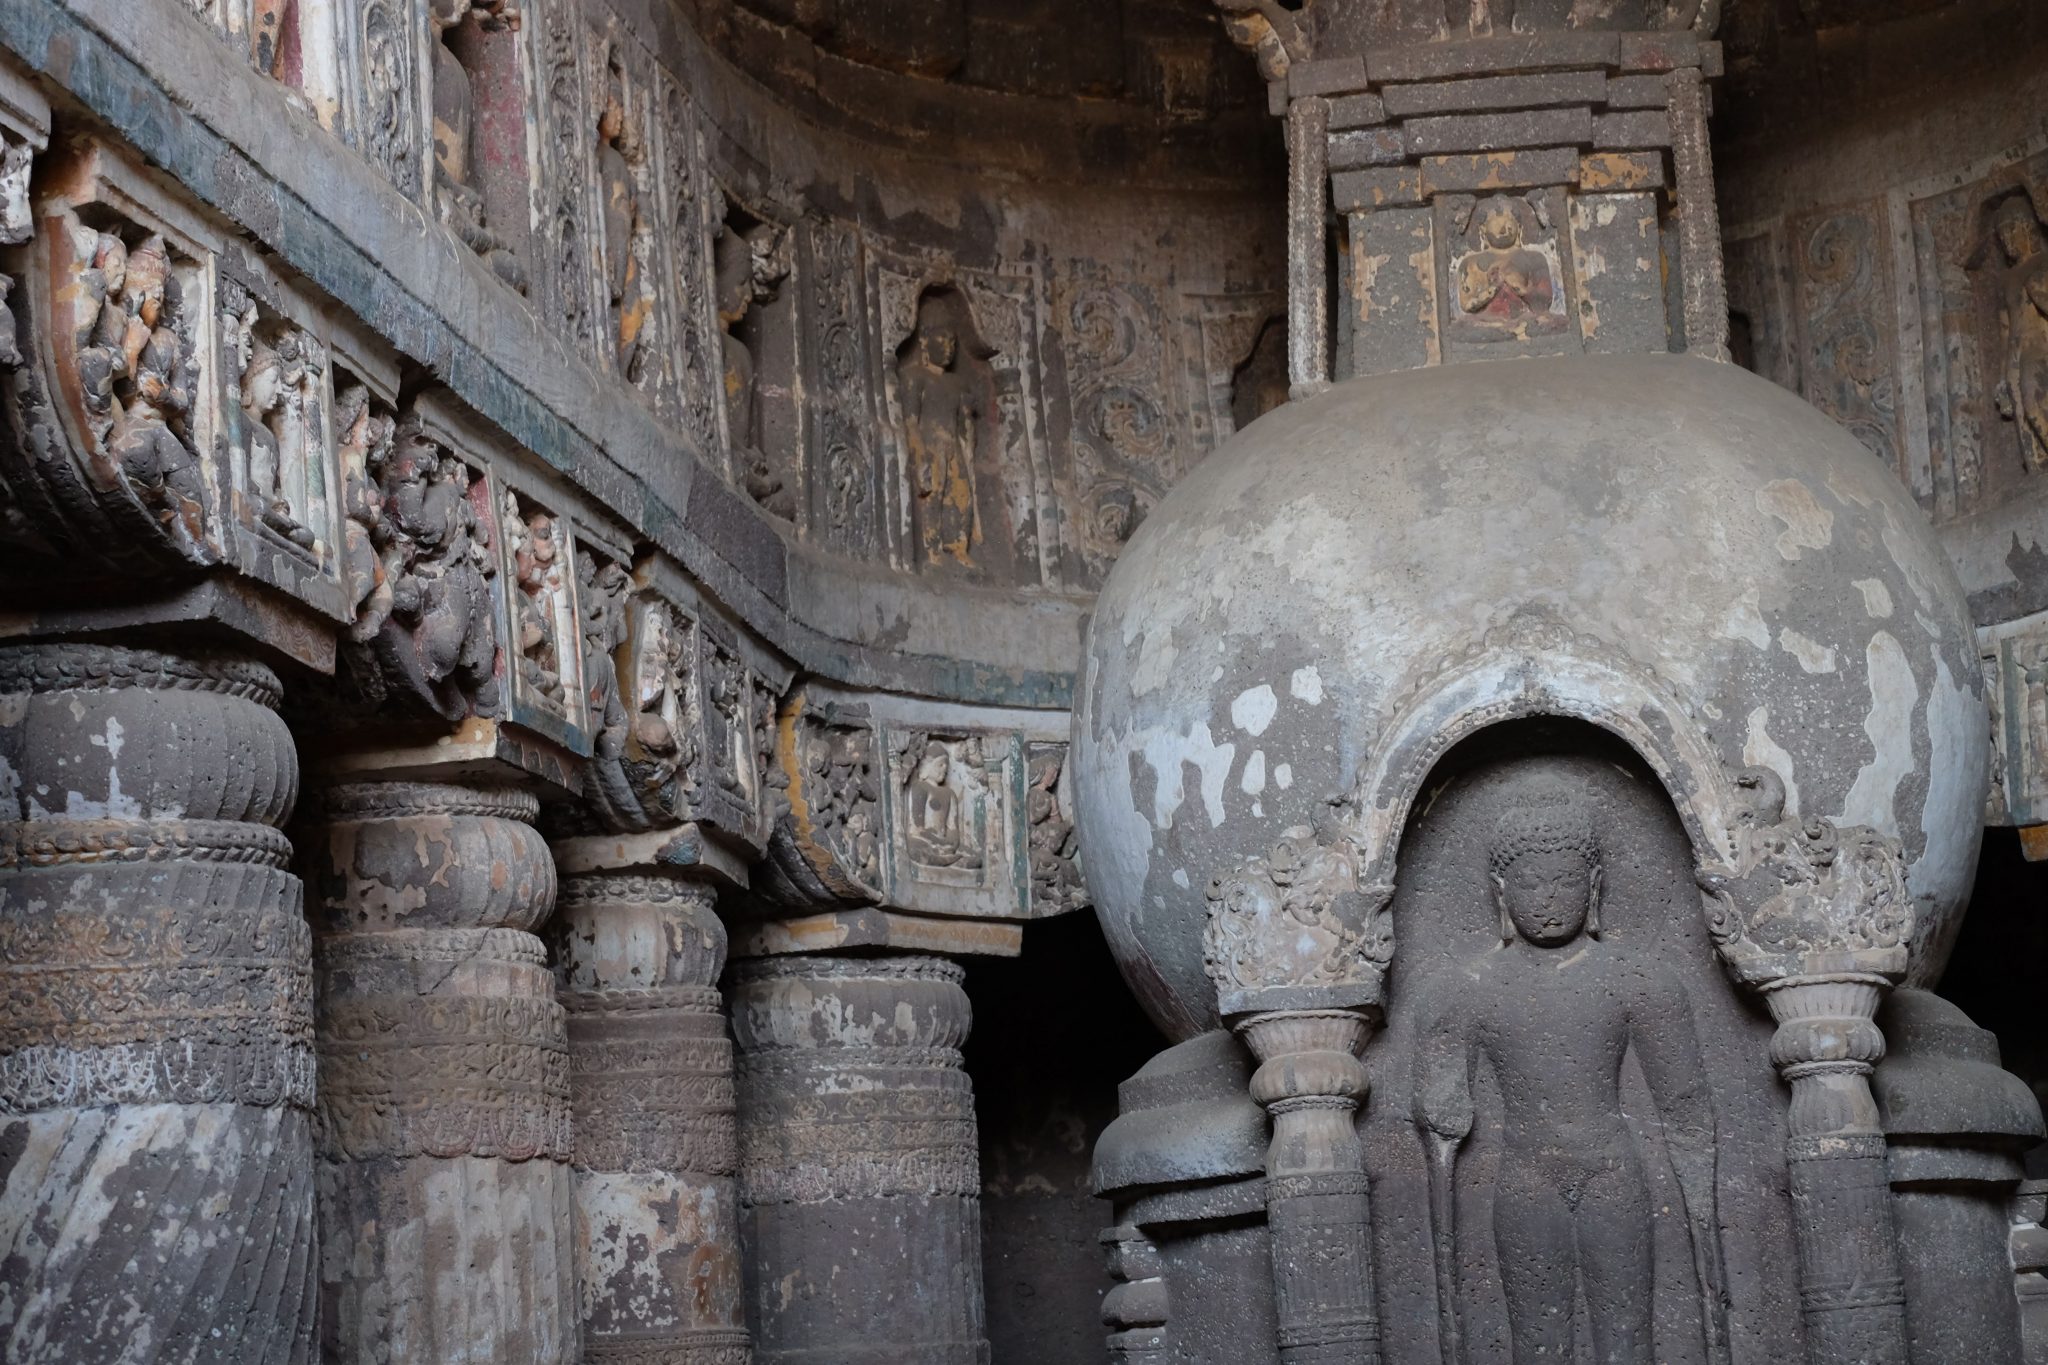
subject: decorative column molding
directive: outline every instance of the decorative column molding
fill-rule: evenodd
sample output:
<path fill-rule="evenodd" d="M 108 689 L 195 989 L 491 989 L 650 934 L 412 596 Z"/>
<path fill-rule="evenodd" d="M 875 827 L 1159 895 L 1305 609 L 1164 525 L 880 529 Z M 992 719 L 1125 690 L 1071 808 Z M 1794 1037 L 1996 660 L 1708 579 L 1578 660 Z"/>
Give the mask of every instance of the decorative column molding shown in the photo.
<path fill-rule="evenodd" d="M 1382 1020 L 1385 972 L 1392 956 L 1391 883 L 1362 878 L 1360 855 L 1348 841 L 1319 841 L 1311 829 L 1287 830 L 1269 857 L 1251 859 L 1210 886 L 1204 961 L 1218 992 L 1219 1012 L 1260 1060 L 1249 1089 L 1273 1120 L 1266 1185 L 1281 1359 L 1289 1365 L 1378 1361 L 1380 1336 L 1373 1281 L 1368 1183 L 1354 1119 L 1369 1086 L 1359 1055 Z"/>
<path fill-rule="evenodd" d="M 662 1362 L 672 1365 L 744 1365 L 750 1358 L 741 1279 L 733 1054 L 717 985 L 728 945 L 708 882 L 616 871 L 566 878 L 550 932 L 561 999 L 568 1012 L 569 1080 L 573 1112 L 579 1299 L 587 1364 Z"/>
<path fill-rule="evenodd" d="M 128 1359 L 308 1363 L 314 1351 L 311 947 L 283 825 L 298 791 L 297 752 L 276 710 L 281 686 L 269 669 L 249 661 L 93 644 L 35 644 L 0 648 L 0 952 L 7 980 L 0 1047 L 0 1357 L 19 1363 Z"/>
<path fill-rule="evenodd" d="M 1785 816 L 1783 781 L 1761 767 L 1738 776 L 1752 802 L 1733 867 L 1701 870 L 1712 936 L 1734 980 L 1759 994 L 1778 1025 L 1769 1052 L 1789 1090 L 1787 1161 L 1795 1219 L 1808 1359 L 1817 1365 L 1846 1361 L 1901 1365 L 1907 1360 L 1905 1295 L 1894 1231 L 1886 1142 L 1870 1079 L 1886 1043 L 1874 1019 L 1885 994 L 1906 972 L 1913 917 L 1899 841 L 1866 827 Z"/>
<path fill-rule="evenodd" d="M 917 956 L 841 957 L 799 955 L 742 961 L 732 973 L 733 1027 L 738 1044 L 743 1215 L 747 1226 L 757 1358 L 784 1365 L 979 1365 L 987 1361 L 980 1254 L 978 1150 L 972 1091 L 959 1051 L 972 1021 L 961 966 L 943 959 Z"/>
<path fill-rule="evenodd" d="M 1325 99 L 1304 96 L 1288 106 L 1285 128 L 1288 153 L 1288 253 L 1290 398 L 1299 399 L 1323 391 L 1330 383 L 1330 362 L 1327 239 L 1329 104 Z"/>
<path fill-rule="evenodd" d="M 567 1050 L 563 1015 L 541 941 L 531 933 L 555 899 L 555 869 L 536 829 L 537 799 L 512 789 L 392 781 L 350 783 L 325 790 L 304 854 L 317 940 L 323 1358 L 331 1362 L 417 1360 L 565 1365 L 576 1360 Z"/>

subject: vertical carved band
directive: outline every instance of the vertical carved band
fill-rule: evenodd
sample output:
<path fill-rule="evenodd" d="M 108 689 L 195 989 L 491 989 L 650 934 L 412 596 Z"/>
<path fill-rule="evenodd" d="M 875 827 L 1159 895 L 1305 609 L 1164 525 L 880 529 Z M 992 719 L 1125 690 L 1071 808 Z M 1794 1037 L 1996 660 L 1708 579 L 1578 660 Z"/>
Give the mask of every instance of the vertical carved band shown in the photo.
<path fill-rule="evenodd" d="M 1667 75 L 1683 277 L 1683 305 L 1688 353 L 1720 361 L 1729 360 L 1727 296 L 1707 118 L 1706 93 L 1702 72 L 1696 67 L 1683 67 Z"/>
<path fill-rule="evenodd" d="M 622 873 L 579 877 L 565 882 L 552 932 L 561 1000 L 567 1009 L 577 1211 L 578 1285 L 586 1362 L 660 1362 L 664 1365 L 742 1365 L 750 1359 L 741 1280 L 733 1059 L 716 982 L 724 965 L 727 939 L 707 884 Z"/>
<path fill-rule="evenodd" d="M 771 1361 L 974 1365 L 989 1359 L 983 1317 L 979 1227 L 979 1167 L 972 1091 L 958 1051 L 972 1020 L 960 966 L 940 959 L 790 957 L 745 961 L 734 971 L 733 1026 L 739 1047 L 742 1189 L 757 1298 L 757 1356 Z M 924 1288 L 909 1302 L 897 1290 L 907 1279 Z"/>
<path fill-rule="evenodd" d="M 373 1361 L 395 1341 L 414 1342 L 421 1358 L 549 1363 L 576 1359 L 565 1020 L 541 942 L 529 931 L 553 904 L 554 868 L 533 821 L 538 803 L 521 792 L 390 782 L 349 784 L 324 791 L 303 851 L 316 931 L 324 1355 L 331 1361 Z"/>
<path fill-rule="evenodd" d="M 313 1353 L 312 1002 L 309 942 L 283 825 L 296 798 L 297 762 L 272 673 L 255 663 L 96 645 L 50 644 L 0 649 L 0 963 L 8 1006 L 0 1014 L 0 1353 L 7 1361 L 60 1362 L 118 1358 L 144 1340 L 160 1359 L 302 1362 Z"/>
<path fill-rule="evenodd" d="M 1304 97 L 1291 102 L 1285 124 L 1289 167 L 1288 234 L 1289 353 L 1290 397 L 1305 397 L 1328 386 L 1330 375 L 1328 324 L 1326 224 L 1329 104 L 1320 97 Z"/>

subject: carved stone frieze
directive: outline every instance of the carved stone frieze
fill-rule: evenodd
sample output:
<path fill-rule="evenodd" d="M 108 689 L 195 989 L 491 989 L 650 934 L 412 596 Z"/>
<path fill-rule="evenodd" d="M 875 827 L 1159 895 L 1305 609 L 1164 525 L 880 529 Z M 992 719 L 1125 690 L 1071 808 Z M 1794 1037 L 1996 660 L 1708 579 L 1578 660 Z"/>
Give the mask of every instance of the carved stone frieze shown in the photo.
<path fill-rule="evenodd" d="M 806 223 L 799 233 L 797 279 L 803 292 L 799 330 L 801 366 L 816 382 L 807 401 L 806 426 L 810 525 L 816 539 L 853 558 L 877 555 L 884 518 L 876 437 L 877 410 L 872 313 L 866 302 L 866 253 L 859 232 L 843 223 Z"/>
<path fill-rule="evenodd" d="M 1032 907 L 1035 914 L 1056 914 L 1087 905 L 1087 895 L 1077 861 L 1078 849 L 1067 787 L 1062 781 L 1065 770 L 1066 745 L 1035 742 L 1027 746 L 1027 785 L 1025 807 Z"/>
<path fill-rule="evenodd" d="M 658 132 L 662 178 L 657 215 L 664 228 L 659 245 L 665 254 L 666 287 L 661 290 L 669 334 L 675 339 L 665 358 L 671 375 L 666 409 L 680 418 L 688 435 L 713 465 L 728 446 L 726 422 L 729 399 L 723 383 L 727 368 L 719 339 L 718 314 L 722 304 L 716 294 L 711 245 L 724 202 L 709 172 L 704 133 L 694 102 L 681 84 L 665 74 L 657 77 L 656 106 L 660 111 Z"/>
<path fill-rule="evenodd" d="M 1015 731 L 959 731 L 892 724 L 882 728 L 879 738 L 887 763 L 883 810 L 886 843 L 884 897 L 892 905 L 941 913 L 1019 916 L 1029 913 L 1030 885 L 1025 760 L 1020 736 Z"/>
<path fill-rule="evenodd" d="M 802 693 L 781 712 L 777 724 L 776 771 L 779 776 L 780 809 L 770 847 L 772 877 L 767 890 L 779 900 L 795 905 L 877 901 L 882 897 L 882 771 L 873 724 L 865 708 L 826 703 Z"/>
<path fill-rule="evenodd" d="M 51 156 L 32 210 L 34 243 L 16 222 L 7 233 L 24 243 L 7 251 L 14 356 L 3 392 L 9 439 L 0 443 L 0 467 L 14 504 L 8 527 L 34 550 L 80 565 L 119 570 L 190 570 L 222 559 L 221 484 L 215 444 L 222 414 L 215 343 L 213 250 L 174 206 L 159 201 L 134 167 L 105 146 L 84 141 Z M 9 165 L 24 172 L 17 144 Z"/>

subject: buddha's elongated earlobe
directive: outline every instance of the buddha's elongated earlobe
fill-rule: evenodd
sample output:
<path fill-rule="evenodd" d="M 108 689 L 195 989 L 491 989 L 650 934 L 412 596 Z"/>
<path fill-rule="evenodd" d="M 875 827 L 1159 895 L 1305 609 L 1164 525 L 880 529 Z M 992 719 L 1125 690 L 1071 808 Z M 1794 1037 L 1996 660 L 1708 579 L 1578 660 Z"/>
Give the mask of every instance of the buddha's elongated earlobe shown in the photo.
<path fill-rule="evenodd" d="M 1600 907 L 1603 884 L 1604 866 L 1597 861 L 1591 866 L 1590 877 L 1588 910 L 1585 930 L 1589 937 L 1597 940 L 1601 937 L 1600 926 Z"/>
<path fill-rule="evenodd" d="M 1495 889 L 1495 896 L 1498 919 L 1498 928 L 1503 946 L 1512 942 L 1516 934 L 1506 903 L 1504 877 L 1498 873 L 1492 873 L 1490 878 Z"/>

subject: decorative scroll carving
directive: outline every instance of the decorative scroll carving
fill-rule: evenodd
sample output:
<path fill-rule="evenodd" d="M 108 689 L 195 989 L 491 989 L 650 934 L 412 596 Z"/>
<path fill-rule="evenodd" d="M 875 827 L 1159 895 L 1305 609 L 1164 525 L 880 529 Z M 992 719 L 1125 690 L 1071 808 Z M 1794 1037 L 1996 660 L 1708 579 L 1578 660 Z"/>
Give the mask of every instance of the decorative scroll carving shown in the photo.
<path fill-rule="evenodd" d="M 842 900 L 875 902 L 881 898 L 882 821 L 881 798 L 882 775 L 875 732 L 865 713 L 818 706 L 800 697 L 779 716 L 776 770 L 783 776 L 782 809 L 770 845 L 780 898 L 795 904 L 832 904 Z"/>
<path fill-rule="evenodd" d="M 690 808 L 685 784 L 698 759 L 698 727 L 696 719 L 697 649 L 695 620 L 654 594 L 640 594 L 626 605 L 626 662 L 620 675 L 623 685 L 623 727 L 615 756 L 609 744 L 598 744 L 592 795 L 611 825 L 630 831 L 645 830 L 661 822 L 687 820 Z"/>
<path fill-rule="evenodd" d="M 387 443 L 367 393 L 351 427 L 345 452 L 359 444 L 366 483 L 356 483 L 350 516 L 367 520 L 370 543 L 376 547 L 381 583 L 352 558 L 352 582 L 372 581 L 354 631 L 353 670 L 365 697 L 375 706 L 388 701 L 418 705 L 447 720 L 495 713 L 500 704 L 497 664 L 498 646 L 491 580 L 497 569 L 489 482 L 456 453 L 441 446 L 414 417 L 404 420 Z"/>
<path fill-rule="evenodd" d="M 1896 368 L 1890 332 L 1879 322 L 1893 306 L 1888 255 L 1881 228 L 1883 205 L 1871 204 L 1844 210 L 1800 226 L 1795 237 L 1794 264 L 1808 342 L 1803 371 L 1806 385 L 1804 396 L 1845 426 L 1890 468 L 1899 468 Z"/>
<path fill-rule="evenodd" d="M 1080 555 L 1082 572 L 1091 581 L 1101 576 L 1164 490 L 1182 471 L 1183 461 L 1166 398 L 1166 318 L 1150 288 L 1117 282 L 1087 273 L 1056 292 L 1055 319 L 1072 381 L 1075 475 L 1082 504 L 1081 515 L 1067 530 L 1069 552 Z"/>
<path fill-rule="evenodd" d="M 878 523 L 876 454 L 869 433 L 875 430 L 862 244 L 855 230 L 839 224 L 815 223 L 804 233 L 798 277 L 805 287 L 802 323 L 804 373 L 815 377 L 808 427 L 812 524 L 831 548 L 859 558 L 875 554 Z"/>
<path fill-rule="evenodd" d="M 1311 828 L 1300 826 L 1285 831 L 1269 856 L 1252 858 L 1213 882 L 1206 893 L 1211 907 L 1204 942 L 1204 960 L 1228 1016 L 1256 1008 L 1280 1008 L 1266 1001 L 1314 997 L 1319 1003 L 1362 1004 L 1376 1002 L 1393 952 L 1392 920 L 1386 911 L 1393 887 L 1361 884 L 1359 852 L 1345 840 L 1322 842 Z"/>
<path fill-rule="evenodd" d="M 681 87 L 663 75 L 660 79 L 662 169 L 665 177 L 663 215 L 670 285 L 665 291 L 674 341 L 668 360 L 674 375 L 674 409 L 697 448 L 712 459 L 729 445 L 722 422 L 731 399 L 721 402 L 722 388 L 710 246 L 723 200 L 707 169 L 702 131 L 692 102 Z"/>
<path fill-rule="evenodd" d="M 589 200 L 594 177 L 592 166 L 594 120 L 586 117 L 585 74 L 578 56 L 579 46 L 588 42 L 577 33 L 575 7 L 565 0 L 544 0 L 538 36 L 536 61 L 541 71 L 540 136 L 543 195 L 541 238 L 547 254 L 548 300 L 556 327 L 580 352 L 610 364 L 609 348 L 600 345 L 594 245 Z"/>
<path fill-rule="evenodd" d="M 358 0 L 349 37 L 354 49 L 342 67 L 351 78 L 349 123 L 360 151 L 408 198 L 418 198 L 424 183 L 420 136 L 425 121 L 421 117 L 411 5 L 403 0 Z"/>

